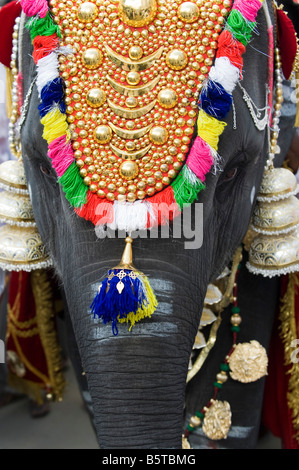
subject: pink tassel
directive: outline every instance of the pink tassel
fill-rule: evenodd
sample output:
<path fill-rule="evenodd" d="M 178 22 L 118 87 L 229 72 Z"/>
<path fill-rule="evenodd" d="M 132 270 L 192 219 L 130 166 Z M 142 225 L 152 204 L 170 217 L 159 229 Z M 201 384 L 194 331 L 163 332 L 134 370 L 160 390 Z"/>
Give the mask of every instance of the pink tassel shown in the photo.
<path fill-rule="evenodd" d="M 242 14 L 245 19 L 251 22 L 252 22 L 256 21 L 256 17 L 258 12 L 261 7 L 261 2 L 258 0 L 253 0 L 247 1 L 241 0 L 237 0 L 234 2 L 233 9 L 237 10 Z"/>
<path fill-rule="evenodd" d="M 195 140 L 191 149 L 186 163 L 192 172 L 203 182 L 205 181 L 205 176 L 210 170 L 214 162 L 209 145 L 198 136 Z"/>
<path fill-rule="evenodd" d="M 24 12 L 28 17 L 38 15 L 42 18 L 43 18 L 47 15 L 48 9 L 48 5 L 46 0 L 33 0 L 35 1 L 29 0 L 20 0 L 21 5 Z"/>
<path fill-rule="evenodd" d="M 62 136 L 52 141 L 49 145 L 48 156 L 52 161 L 52 165 L 56 172 L 59 178 L 63 175 L 67 169 L 74 161 L 73 149 L 70 142 L 66 142 L 66 136 Z"/>

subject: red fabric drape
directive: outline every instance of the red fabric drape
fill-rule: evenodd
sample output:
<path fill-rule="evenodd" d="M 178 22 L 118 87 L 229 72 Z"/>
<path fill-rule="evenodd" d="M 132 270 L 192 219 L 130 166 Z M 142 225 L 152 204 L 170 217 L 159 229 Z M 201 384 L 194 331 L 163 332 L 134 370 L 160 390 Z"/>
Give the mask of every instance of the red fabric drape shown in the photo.
<path fill-rule="evenodd" d="M 1 24 L 0 33 L 0 62 L 7 67 L 10 67 L 11 58 L 12 50 L 12 39 L 13 31 L 15 20 L 21 13 L 21 7 L 20 3 L 16 1 L 13 1 L 8 4 L 4 6 L 0 9 L 0 26 Z"/>

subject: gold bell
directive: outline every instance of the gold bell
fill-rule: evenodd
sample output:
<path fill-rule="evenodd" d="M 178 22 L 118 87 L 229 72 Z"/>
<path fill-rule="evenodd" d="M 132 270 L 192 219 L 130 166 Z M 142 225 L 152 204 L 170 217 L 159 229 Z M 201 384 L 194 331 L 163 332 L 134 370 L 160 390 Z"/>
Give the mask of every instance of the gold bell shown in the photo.
<path fill-rule="evenodd" d="M 47 253 L 35 224 L 33 211 L 27 186 L 23 163 L 18 160 L 11 160 L 0 164 L 0 187 L 5 190 L 0 193 L 0 221 L 5 223 L 0 228 L 0 268 L 7 271 L 30 271 L 45 268 L 52 266 L 52 262 Z"/>
<path fill-rule="evenodd" d="M 298 191 L 298 187 L 296 177 L 291 171 L 284 168 L 270 168 L 265 171 L 259 194 L 257 198 L 257 203 L 253 213 L 251 229 L 258 234 L 252 240 L 249 250 L 249 260 L 247 264 L 248 270 L 255 274 L 261 274 L 265 277 L 271 277 L 298 271 L 299 269 L 299 200 L 294 196 Z"/>
<path fill-rule="evenodd" d="M 278 201 L 287 198 L 298 193 L 299 189 L 296 177 L 291 171 L 285 168 L 276 168 L 272 167 L 265 170 L 257 199 L 257 201 L 267 201 L 265 202 Z"/>

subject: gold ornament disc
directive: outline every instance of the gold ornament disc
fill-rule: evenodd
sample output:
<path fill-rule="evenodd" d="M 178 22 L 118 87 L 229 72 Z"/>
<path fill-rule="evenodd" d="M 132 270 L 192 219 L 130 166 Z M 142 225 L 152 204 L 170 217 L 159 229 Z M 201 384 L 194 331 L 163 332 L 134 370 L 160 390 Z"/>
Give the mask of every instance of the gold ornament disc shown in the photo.
<path fill-rule="evenodd" d="M 265 348 L 257 341 L 253 340 L 248 343 L 241 343 L 236 346 L 228 361 L 230 369 L 230 374 L 231 378 L 243 383 L 250 383 L 260 379 L 267 374 L 268 360 L 267 354 Z"/>
<path fill-rule="evenodd" d="M 206 410 L 203 422 L 202 429 L 204 433 L 209 439 L 213 440 L 217 440 L 226 439 L 231 426 L 231 421 L 232 415 L 230 406 L 228 402 L 215 400 L 211 406 Z"/>

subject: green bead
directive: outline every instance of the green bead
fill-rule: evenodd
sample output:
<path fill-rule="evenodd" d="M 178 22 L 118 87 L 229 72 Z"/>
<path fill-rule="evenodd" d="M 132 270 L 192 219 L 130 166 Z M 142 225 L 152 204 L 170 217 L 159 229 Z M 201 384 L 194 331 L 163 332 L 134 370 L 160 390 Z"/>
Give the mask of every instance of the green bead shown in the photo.
<path fill-rule="evenodd" d="M 240 331 L 240 327 L 238 326 L 232 326 L 231 329 L 232 332 L 234 332 L 238 333 Z"/>
<path fill-rule="evenodd" d="M 219 382 L 214 382 L 214 387 L 216 387 L 220 389 L 222 389 L 223 384 Z"/>
<path fill-rule="evenodd" d="M 198 411 L 195 413 L 195 417 L 196 416 L 202 420 L 204 419 L 204 414 Z"/>
<path fill-rule="evenodd" d="M 231 369 L 229 369 L 229 365 L 225 363 L 222 363 L 220 367 L 221 371 L 223 371 L 227 372 Z"/>
<path fill-rule="evenodd" d="M 234 306 L 233 308 L 232 306 L 231 312 L 234 313 L 240 313 L 240 308 L 236 306 Z"/>
<path fill-rule="evenodd" d="M 187 428 L 189 432 L 193 432 L 194 431 L 194 427 L 190 426 L 192 425 L 187 425 Z"/>

